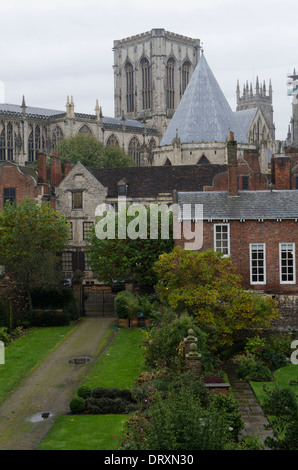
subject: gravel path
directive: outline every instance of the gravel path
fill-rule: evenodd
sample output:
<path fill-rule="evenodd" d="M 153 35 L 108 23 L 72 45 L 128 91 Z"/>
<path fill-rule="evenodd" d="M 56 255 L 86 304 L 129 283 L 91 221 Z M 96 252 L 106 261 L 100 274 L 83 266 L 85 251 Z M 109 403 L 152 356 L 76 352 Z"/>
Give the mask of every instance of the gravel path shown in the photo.
<path fill-rule="evenodd" d="M 98 348 L 101 340 L 114 321 L 114 318 L 84 317 L 77 328 L 26 378 L 22 382 L 19 387 L 0 404 L 0 450 L 34 450 L 45 436 L 56 418 L 69 412 L 69 402 L 71 394 L 78 386 L 90 368 L 93 362 L 99 354 Z M 68 362 L 75 357 L 87 357 L 92 359 L 84 364 L 72 364 Z M 50 413 L 49 417 L 45 419 L 41 417 L 41 413 Z"/>

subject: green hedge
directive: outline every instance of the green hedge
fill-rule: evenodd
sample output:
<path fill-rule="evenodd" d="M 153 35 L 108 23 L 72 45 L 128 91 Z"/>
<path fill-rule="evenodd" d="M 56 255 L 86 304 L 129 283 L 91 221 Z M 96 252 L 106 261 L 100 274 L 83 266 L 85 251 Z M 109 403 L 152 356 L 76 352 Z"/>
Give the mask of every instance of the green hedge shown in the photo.
<path fill-rule="evenodd" d="M 60 289 L 55 289 L 47 291 L 35 292 L 32 295 L 32 301 L 34 308 L 33 312 L 31 312 L 31 324 L 35 326 L 53 326 L 68 325 L 70 322 L 78 319 L 80 315 L 72 290 L 68 288 L 64 288 Z"/>
<path fill-rule="evenodd" d="M 36 326 L 59 326 L 68 325 L 71 320 L 69 313 L 62 310 L 41 310 L 39 309 L 32 312 L 31 317 L 31 325 Z"/>

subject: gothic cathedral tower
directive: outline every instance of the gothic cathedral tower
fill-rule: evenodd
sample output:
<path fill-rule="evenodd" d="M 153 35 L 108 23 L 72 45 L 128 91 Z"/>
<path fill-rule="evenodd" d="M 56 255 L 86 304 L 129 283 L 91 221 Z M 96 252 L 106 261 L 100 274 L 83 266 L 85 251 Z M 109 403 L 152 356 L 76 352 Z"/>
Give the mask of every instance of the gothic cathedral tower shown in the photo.
<path fill-rule="evenodd" d="M 114 41 L 114 95 L 115 117 L 140 120 L 159 130 L 163 135 L 174 113 L 200 57 L 200 41 L 166 31 L 162 29 L 152 29 L 151 31 L 123 39 Z"/>
<path fill-rule="evenodd" d="M 247 81 L 245 86 L 244 84 L 242 97 L 240 94 L 239 81 L 237 84 L 236 96 L 237 100 L 237 111 L 254 108 L 260 108 L 265 119 L 271 136 L 273 143 L 275 139 L 275 127 L 273 119 L 272 91 L 271 79 L 269 82 L 269 89 L 267 94 L 267 91 L 265 81 L 263 84 L 259 84 L 259 80 L 257 76 L 256 80 L 255 93 L 253 89 L 252 84 L 248 85 Z"/>
<path fill-rule="evenodd" d="M 298 145 L 298 75 L 294 69 L 294 73 L 288 76 L 288 84 L 290 85 L 290 89 L 288 91 L 288 95 L 292 96 L 292 114 L 291 121 L 288 138 L 288 143 L 293 146 Z"/>

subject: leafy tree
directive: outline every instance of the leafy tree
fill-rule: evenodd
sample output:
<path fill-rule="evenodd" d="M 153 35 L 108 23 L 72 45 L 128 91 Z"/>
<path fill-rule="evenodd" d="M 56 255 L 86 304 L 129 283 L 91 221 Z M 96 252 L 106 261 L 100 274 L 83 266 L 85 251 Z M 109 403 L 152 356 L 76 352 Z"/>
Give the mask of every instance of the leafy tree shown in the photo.
<path fill-rule="evenodd" d="M 6 203 L 3 210 L 0 214 L 0 243 L 1 247 L 0 258 L 0 264 L 5 266 L 6 272 L 10 274 L 16 283 L 19 289 L 24 291 L 27 295 L 30 309 L 32 309 L 32 303 L 31 294 L 34 289 L 51 285 L 57 282 L 57 267 L 59 259 L 58 254 L 64 250 L 69 236 L 69 226 L 66 221 L 66 218 L 53 209 L 47 204 L 40 203 L 26 198 L 24 201 L 17 204 Z"/>
<path fill-rule="evenodd" d="M 223 345 L 232 345 L 234 334 L 248 327 L 253 328 L 268 328 L 271 320 L 277 318 L 277 310 L 274 301 L 268 297 L 264 298 L 251 291 L 244 290 L 241 286 L 241 276 L 235 274 L 235 268 L 230 259 L 222 257 L 220 253 L 216 253 L 210 250 L 203 252 L 189 251 L 183 250 L 178 246 L 170 253 L 161 255 L 155 266 L 155 271 L 158 277 L 157 289 L 162 299 L 166 300 L 170 306 L 178 311 L 184 311 L 195 316 L 199 326 L 213 328 L 217 331 L 219 342 Z"/>
<path fill-rule="evenodd" d="M 134 163 L 130 156 L 126 155 L 122 149 L 117 147 L 105 147 L 104 144 L 93 137 L 80 134 L 77 134 L 76 136 L 63 139 L 58 146 L 57 150 L 63 163 L 70 157 L 72 163 L 76 163 L 79 161 L 85 166 L 96 168 L 123 167 L 134 166 Z"/>
<path fill-rule="evenodd" d="M 171 214 L 169 217 L 169 238 L 161 238 L 160 233 L 161 216 L 159 214 L 159 222 L 157 239 L 151 238 L 150 223 L 150 208 L 142 207 L 145 212 L 141 213 L 137 211 L 135 216 L 129 214 L 129 208 L 125 209 L 125 225 L 126 233 L 123 239 L 118 229 L 121 224 L 119 214 L 119 212 L 114 213 L 110 213 L 110 219 L 105 215 L 97 219 L 97 223 L 109 225 L 109 220 L 114 219 L 113 225 L 115 229 L 111 238 L 107 233 L 106 238 L 99 238 L 96 226 L 91 230 L 88 240 L 89 244 L 86 248 L 87 255 L 93 271 L 97 274 L 100 281 L 110 284 L 116 279 L 121 280 L 128 280 L 137 283 L 142 291 L 151 292 L 157 280 L 153 267 L 160 254 L 171 251 L 173 247 L 172 222 Z"/>

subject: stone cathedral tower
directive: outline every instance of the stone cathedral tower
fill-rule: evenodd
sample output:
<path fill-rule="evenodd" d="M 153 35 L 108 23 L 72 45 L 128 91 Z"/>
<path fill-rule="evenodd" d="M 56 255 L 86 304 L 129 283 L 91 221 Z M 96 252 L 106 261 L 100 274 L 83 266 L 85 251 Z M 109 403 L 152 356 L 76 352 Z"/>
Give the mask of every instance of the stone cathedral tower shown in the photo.
<path fill-rule="evenodd" d="M 264 117 L 271 136 L 272 141 L 276 140 L 275 139 L 275 127 L 273 119 L 272 91 L 272 87 L 271 80 L 269 82 L 269 88 L 267 93 L 265 81 L 262 85 L 259 82 L 258 76 L 256 79 L 255 91 L 254 92 L 252 84 L 248 85 L 248 81 L 244 86 L 242 96 L 240 93 L 239 81 L 238 80 L 236 94 L 237 102 L 237 106 L 236 110 L 239 111 L 255 108 L 259 108 L 261 110 Z M 260 135 L 262 132 L 262 128 L 256 130 Z M 257 140 L 262 141 L 261 136 Z"/>
<path fill-rule="evenodd" d="M 123 39 L 114 41 L 114 95 L 115 117 L 121 118 L 141 120 L 158 129 L 163 135 L 177 107 L 200 57 L 200 39 L 194 39 L 160 29 L 152 29 L 151 31 Z"/>
<path fill-rule="evenodd" d="M 289 131 L 287 139 L 288 143 L 293 146 L 298 146 L 298 75 L 294 68 L 293 74 L 288 75 L 288 84 L 290 87 L 288 90 L 288 95 L 292 97 L 292 115 L 290 123 Z"/>

